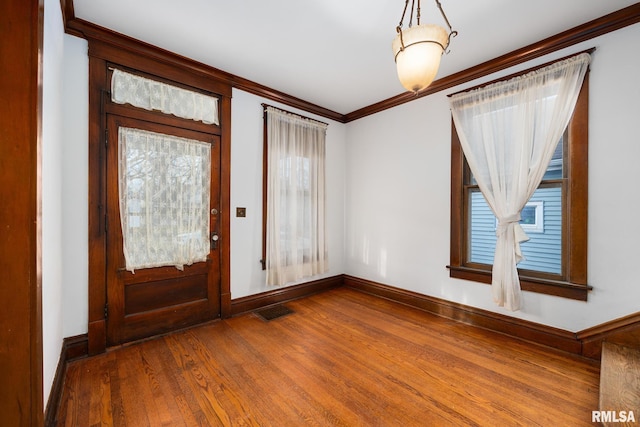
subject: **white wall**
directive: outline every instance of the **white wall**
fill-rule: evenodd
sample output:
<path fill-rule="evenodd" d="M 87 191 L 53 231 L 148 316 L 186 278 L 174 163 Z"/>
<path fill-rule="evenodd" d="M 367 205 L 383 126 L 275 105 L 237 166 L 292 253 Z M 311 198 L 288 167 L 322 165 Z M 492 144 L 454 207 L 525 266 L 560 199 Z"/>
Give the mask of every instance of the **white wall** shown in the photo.
<path fill-rule="evenodd" d="M 323 277 L 330 277 L 344 272 L 344 205 L 346 128 L 344 124 L 332 121 L 264 99 L 242 91 L 233 90 L 232 112 L 231 193 L 232 220 L 231 225 L 231 293 L 233 299 L 275 289 L 265 284 L 265 276 L 259 261 L 262 257 L 262 208 L 263 116 L 261 103 L 265 103 L 329 123 L 326 142 L 327 198 L 327 236 L 329 244 L 329 272 L 303 281 L 308 281 Z M 236 207 L 247 207 L 247 214 L 245 218 L 235 218 Z"/>
<path fill-rule="evenodd" d="M 42 321 L 43 343 L 43 381 L 44 401 L 46 406 L 59 359 L 63 337 L 62 303 L 62 196 L 62 119 L 61 108 L 63 91 L 60 84 L 63 66 L 63 42 L 64 32 L 60 4 L 58 0 L 46 0 L 44 10 L 43 69 L 42 134 Z"/>
<path fill-rule="evenodd" d="M 62 260 L 64 291 L 63 295 L 64 337 L 68 337 L 86 333 L 88 326 L 88 84 L 88 58 L 87 53 L 88 45 L 87 40 L 64 34 L 64 74 L 62 80 L 63 93 L 62 114 L 63 138 L 62 153 L 62 180 L 63 184 L 62 201 L 63 218 L 62 222 L 63 250 Z"/>
<path fill-rule="evenodd" d="M 577 331 L 636 312 L 640 310 L 640 285 L 636 281 L 635 262 L 640 256 L 640 247 L 633 237 L 640 236 L 640 222 L 631 219 L 631 215 L 640 209 L 635 163 L 640 156 L 640 142 L 636 131 L 640 108 L 636 69 L 640 68 L 640 56 L 632 54 L 640 37 L 640 25 L 636 24 L 585 43 L 482 79 L 486 81 L 591 47 L 596 46 L 590 74 L 589 203 L 588 260 L 589 282 L 594 288 L 585 302 L 528 292 L 524 292 L 524 309 L 514 314 L 494 305 L 488 285 L 449 278 L 446 267 L 449 261 L 450 189 L 450 114 L 446 95 L 480 83 L 476 81 L 347 124 L 347 143 L 346 272 L 352 275 L 432 296 L 572 331 Z"/>
<path fill-rule="evenodd" d="M 632 70 L 640 69 L 640 57 L 631 54 L 640 35 L 640 25 L 635 25 L 516 68 L 520 70 L 596 45 L 590 80 L 589 281 L 594 288 L 587 302 L 524 292 L 524 310 L 513 314 L 494 306 L 488 285 L 448 278 L 449 246 L 450 115 L 446 95 L 464 88 L 454 88 L 344 125 L 329 120 L 327 147 L 330 265 L 328 276 L 345 273 L 437 297 L 573 331 L 578 331 L 640 310 L 640 285 L 634 283 L 633 264 L 640 254 L 638 243 L 628 236 L 640 236 L 640 222 L 626 219 L 640 208 L 640 198 L 635 187 L 634 159 L 640 157 L 640 147 L 633 120 L 640 116 L 639 90 Z M 88 65 L 86 40 L 64 35 L 64 60 L 62 209 L 64 337 L 87 333 L 87 222 L 87 169 Z M 231 250 L 231 290 L 233 299 L 273 289 L 264 285 L 264 274 L 259 263 L 261 254 L 262 154 L 262 102 L 273 103 L 245 92 L 234 90 L 232 103 Z M 247 207 L 247 218 L 235 218 L 235 207 Z M 510 69 L 497 75 L 505 75 L 517 69 Z"/>

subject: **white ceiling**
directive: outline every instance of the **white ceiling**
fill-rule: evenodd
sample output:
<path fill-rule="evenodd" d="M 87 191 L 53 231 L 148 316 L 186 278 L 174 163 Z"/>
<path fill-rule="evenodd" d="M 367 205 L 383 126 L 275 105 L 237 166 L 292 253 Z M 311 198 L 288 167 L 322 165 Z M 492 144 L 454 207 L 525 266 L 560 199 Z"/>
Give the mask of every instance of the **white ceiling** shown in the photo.
<path fill-rule="evenodd" d="M 222 70 L 340 113 L 345 114 L 404 92 L 396 77 L 391 45 L 404 5 L 404 0 L 180 0 L 74 0 L 75 16 L 82 19 L 201 62 Z M 450 53 L 443 58 L 437 78 L 452 74 L 554 35 L 637 2 L 632 0 L 441 0 L 442 6 L 458 36 L 451 40 Z M 433 1 L 422 0 L 422 23 L 434 23 L 447 27 Z"/>

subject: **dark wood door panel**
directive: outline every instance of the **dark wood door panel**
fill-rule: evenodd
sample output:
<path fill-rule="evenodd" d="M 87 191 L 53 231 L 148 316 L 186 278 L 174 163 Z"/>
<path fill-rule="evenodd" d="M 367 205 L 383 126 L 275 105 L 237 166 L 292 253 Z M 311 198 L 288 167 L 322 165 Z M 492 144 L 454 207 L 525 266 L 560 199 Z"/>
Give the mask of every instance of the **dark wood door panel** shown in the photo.
<path fill-rule="evenodd" d="M 171 306 L 155 310 L 125 316 L 122 326 L 114 330 L 109 331 L 113 344 L 129 342 L 181 329 L 190 326 L 213 320 L 220 316 L 211 316 L 211 306 L 208 299 L 205 299 Z"/>
<path fill-rule="evenodd" d="M 208 275 L 197 275 L 186 277 L 127 284 L 124 285 L 125 315 L 127 316 L 159 309 L 165 307 L 169 307 L 195 301 L 208 299 Z"/>
<path fill-rule="evenodd" d="M 211 248 L 206 261 L 184 266 L 183 271 L 171 266 L 137 269 L 133 272 L 126 271 L 119 204 L 118 149 L 118 130 L 121 126 L 208 142 L 211 148 L 211 174 L 210 209 L 215 208 L 219 211 L 220 187 L 220 136 L 201 132 L 200 127 L 196 130 L 173 126 L 169 123 L 155 123 L 132 117 L 125 117 L 107 114 L 108 135 L 106 167 L 107 173 L 107 221 L 109 225 L 107 233 L 107 303 L 108 307 L 107 328 L 107 345 L 115 345 L 163 333 L 220 317 L 221 304 L 220 297 L 220 256 L 216 247 Z M 211 214 L 209 220 L 209 230 L 218 233 L 218 215 Z"/>

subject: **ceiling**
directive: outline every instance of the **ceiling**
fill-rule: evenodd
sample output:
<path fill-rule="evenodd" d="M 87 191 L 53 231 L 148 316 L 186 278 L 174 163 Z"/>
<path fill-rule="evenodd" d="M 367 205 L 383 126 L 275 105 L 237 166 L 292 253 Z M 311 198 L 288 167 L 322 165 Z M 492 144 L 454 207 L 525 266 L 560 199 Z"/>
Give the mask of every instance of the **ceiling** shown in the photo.
<path fill-rule="evenodd" d="M 391 45 L 404 5 L 403 0 L 180 0 L 74 0 L 75 17 L 132 37 L 342 114 L 346 114 L 405 92 L 396 77 Z M 452 74 L 536 42 L 633 4 L 636 0 L 441 0 L 442 6 L 458 36 L 452 39 L 449 53 L 443 58 L 437 79 Z M 433 1 L 423 0 L 421 22 L 447 26 Z"/>

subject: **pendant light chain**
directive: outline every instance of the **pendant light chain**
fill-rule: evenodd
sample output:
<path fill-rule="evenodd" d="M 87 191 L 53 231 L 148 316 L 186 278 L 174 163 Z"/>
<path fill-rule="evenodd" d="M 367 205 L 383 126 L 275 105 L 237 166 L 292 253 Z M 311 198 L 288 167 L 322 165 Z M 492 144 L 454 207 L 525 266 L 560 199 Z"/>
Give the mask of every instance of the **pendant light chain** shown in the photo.
<path fill-rule="evenodd" d="M 400 33 L 403 23 L 406 13 L 409 1 L 410 0 L 406 0 L 405 3 L 404 9 L 400 20 L 398 26 L 396 27 L 396 31 Z"/>
<path fill-rule="evenodd" d="M 435 0 L 436 3 L 445 21 L 448 26 L 451 33 L 455 33 L 457 36 L 457 31 L 453 30 L 451 25 L 443 9 L 440 1 L 439 0 Z"/>
<path fill-rule="evenodd" d="M 447 50 L 450 43 L 452 37 L 454 37 L 458 35 L 457 31 L 452 29 L 452 27 L 445 13 L 439 0 L 435 0 L 436 3 L 449 29 L 449 33 L 446 47 L 444 48 L 445 53 L 449 53 L 449 51 Z"/>

